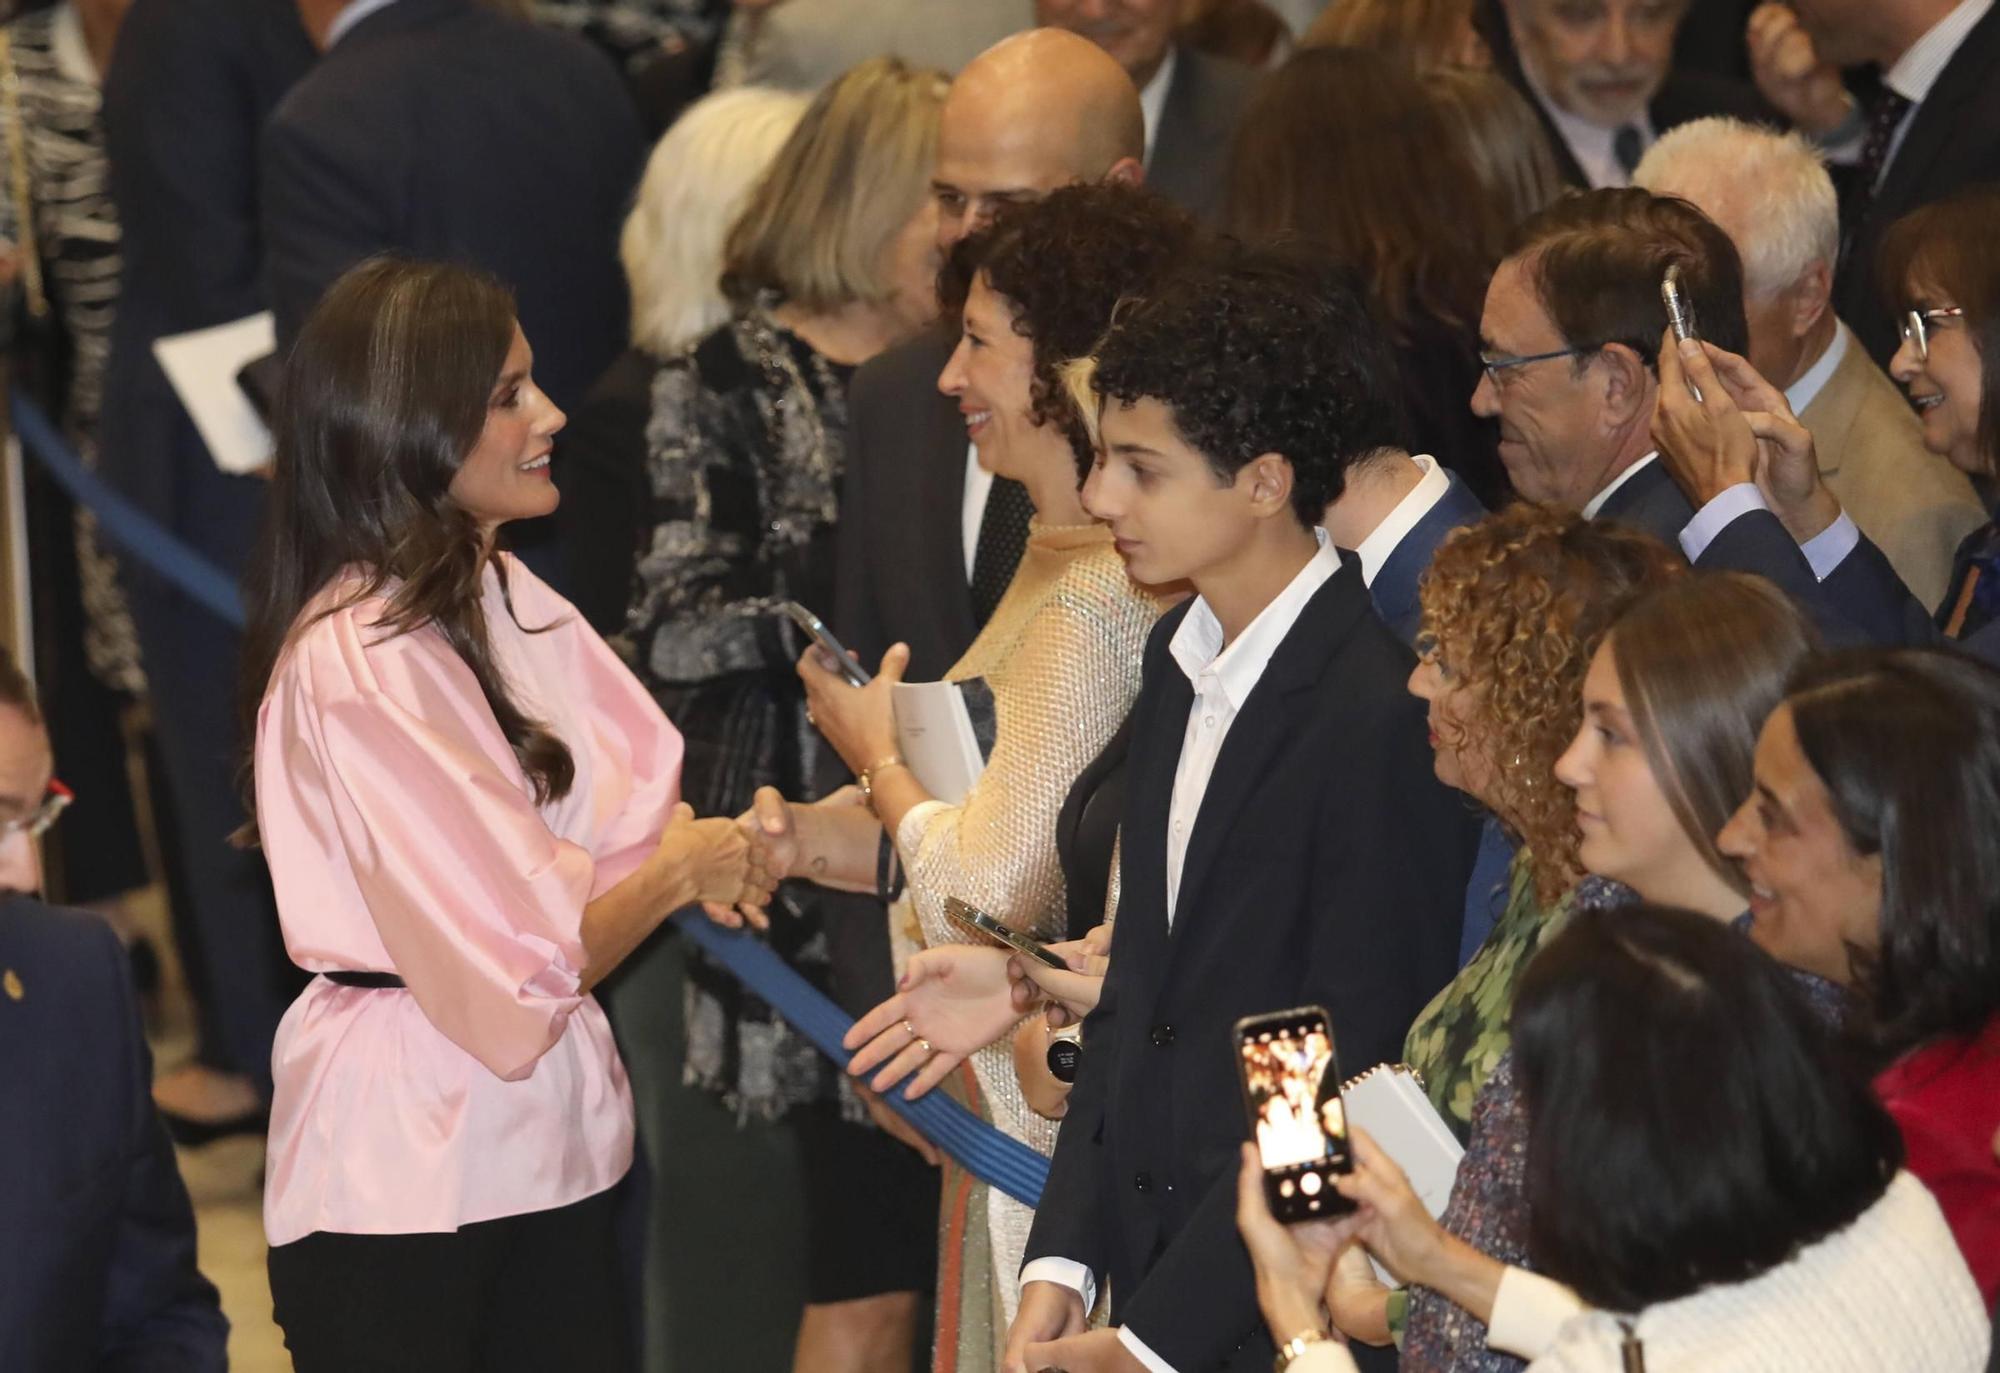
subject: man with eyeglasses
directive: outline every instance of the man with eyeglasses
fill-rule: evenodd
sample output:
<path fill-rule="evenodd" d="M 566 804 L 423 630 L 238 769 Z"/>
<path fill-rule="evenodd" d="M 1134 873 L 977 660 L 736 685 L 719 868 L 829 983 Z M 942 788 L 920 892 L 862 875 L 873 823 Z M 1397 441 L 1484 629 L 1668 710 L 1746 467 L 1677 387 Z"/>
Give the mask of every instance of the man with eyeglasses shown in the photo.
<path fill-rule="evenodd" d="M 150 1094 L 151 1064 L 122 947 L 108 926 L 93 917 L 47 906 L 37 899 L 42 874 L 35 842 L 60 815 L 69 795 L 54 779 L 49 739 L 29 685 L 10 657 L 0 650 L 0 1108 L 0 1364 L 17 1369 L 172 1369 L 179 1373 L 218 1373 L 227 1367 L 227 1328 L 214 1287 L 197 1272 L 194 1215 Z"/>
<path fill-rule="evenodd" d="M 1587 518 L 1615 518 L 1643 527 L 1673 547 L 1695 510 L 1660 460 L 1650 432 L 1659 386 L 1656 354 L 1668 321 L 1659 288 L 1668 266 L 1679 266 L 1682 289 L 1706 336 L 1737 353 L 1747 347 L 1740 260 L 1725 233 L 1688 204 L 1634 189 L 1605 189 L 1565 198 L 1526 221 L 1489 285 L 1481 321 L 1482 377 L 1470 402 L 1475 413 L 1498 420 L 1501 458 L 1520 496 L 1580 511 Z"/>

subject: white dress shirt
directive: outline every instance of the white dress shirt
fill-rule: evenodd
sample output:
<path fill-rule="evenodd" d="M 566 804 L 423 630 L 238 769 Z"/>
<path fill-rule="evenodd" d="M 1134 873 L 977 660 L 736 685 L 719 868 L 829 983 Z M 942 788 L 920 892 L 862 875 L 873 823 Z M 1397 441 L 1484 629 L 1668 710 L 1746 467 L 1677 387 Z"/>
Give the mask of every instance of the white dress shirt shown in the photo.
<path fill-rule="evenodd" d="M 1612 495 L 1641 471 L 1658 461 L 1659 456 L 1657 450 L 1640 458 L 1611 481 L 1586 503 L 1581 512 L 1586 520 L 1595 519 Z"/>
<path fill-rule="evenodd" d="M 974 571 L 978 541 L 986 505 L 996 478 L 979 462 L 977 445 L 968 443 L 966 459 L 966 471 L 962 498 L 961 527 L 966 580 L 970 584 Z"/>
<path fill-rule="evenodd" d="M 1204 598 L 1196 598 L 1169 644 L 1169 652 L 1196 689 L 1175 774 L 1168 824 L 1167 867 L 1167 920 L 1174 921 L 1187 845 L 1219 753 L 1240 708 L 1256 686 L 1276 650 L 1292 630 L 1309 600 L 1340 568 L 1340 556 L 1323 529 L 1315 529 L 1318 550 L 1287 585 L 1231 643 L 1224 645 L 1222 626 Z M 1020 1282 L 1051 1281 L 1078 1291 L 1087 1311 L 1095 1305 L 1096 1277 L 1083 1263 L 1049 1256 L 1026 1264 Z M 1119 1329 L 1119 1339 L 1150 1373 L 1177 1373 L 1127 1326 Z"/>
<path fill-rule="evenodd" d="M 1354 550 L 1360 563 L 1364 584 L 1371 587 L 1382 566 L 1411 531 L 1450 490 L 1449 477 L 1439 463 L 1429 455 L 1412 455 L 1411 459 L 1423 473 L 1419 482 Z"/>

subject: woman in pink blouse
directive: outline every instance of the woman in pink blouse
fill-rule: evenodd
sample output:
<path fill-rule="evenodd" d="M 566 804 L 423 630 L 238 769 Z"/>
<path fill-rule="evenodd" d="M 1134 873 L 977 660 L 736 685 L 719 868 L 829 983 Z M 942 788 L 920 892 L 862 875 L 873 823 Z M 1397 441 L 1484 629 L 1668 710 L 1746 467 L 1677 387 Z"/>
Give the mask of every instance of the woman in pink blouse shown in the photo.
<path fill-rule="evenodd" d="M 772 881 L 762 844 L 728 820 L 697 820 L 677 801 L 682 739 L 609 648 L 556 593 L 493 544 L 499 525 L 556 508 L 547 457 L 564 417 L 530 379 L 531 354 L 502 287 L 460 268 L 373 259 L 330 288 L 288 357 L 277 423 L 278 456 L 244 662 L 254 713 L 253 800 L 290 957 L 316 976 L 287 1014 L 277 1034 L 265 1214 L 275 1312 L 299 1371 L 624 1369 L 631 1361 L 613 1251 L 609 1192 L 631 1163 L 633 1120 L 625 1076 L 604 1016 L 588 992 L 673 910 L 695 901 L 762 905 Z"/>

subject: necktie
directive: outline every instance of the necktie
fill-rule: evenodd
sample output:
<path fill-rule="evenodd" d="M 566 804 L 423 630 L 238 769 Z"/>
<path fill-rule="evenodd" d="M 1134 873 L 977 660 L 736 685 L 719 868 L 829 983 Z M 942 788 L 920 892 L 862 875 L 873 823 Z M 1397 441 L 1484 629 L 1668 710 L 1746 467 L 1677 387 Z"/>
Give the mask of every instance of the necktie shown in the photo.
<path fill-rule="evenodd" d="M 976 624 L 983 628 L 1013 578 L 1025 546 L 1029 519 L 1034 507 L 1022 483 L 996 476 L 985 505 L 975 549 L 970 590 Z"/>
<path fill-rule="evenodd" d="M 1873 103 L 1852 194 L 1849 198 L 1847 224 L 1850 239 L 1865 218 L 1876 194 L 1877 186 L 1886 169 L 1894 136 L 1913 104 L 1909 99 L 1885 87 L 1877 95 Z"/>
<path fill-rule="evenodd" d="M 1628 124 L 1618 128 L 1614 134 L 1612 148 L 1614 157 L 1628 181 L 1640 161 L 1644 151 L 1642 135 L 1636 126 Z"/>

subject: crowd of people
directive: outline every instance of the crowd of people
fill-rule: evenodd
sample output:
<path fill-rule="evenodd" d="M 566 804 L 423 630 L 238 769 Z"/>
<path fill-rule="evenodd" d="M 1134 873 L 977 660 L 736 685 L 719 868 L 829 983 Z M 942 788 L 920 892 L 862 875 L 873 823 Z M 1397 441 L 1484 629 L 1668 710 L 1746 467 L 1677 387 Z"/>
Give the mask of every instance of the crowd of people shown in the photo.
<path fill-rule="evenodd" d="M 2000 8 L 1984 0 L 57 0 L 11 20 L 0 48 L 11 375 L 124 500 L 243 586 L 241 624 L 130 555 L 38 476 L 28 486 L 34 636 L 0 661 L 0 1075 L 20 1107 L 0 1129 L 0 1343 L 28 1369 L 225 1368 L 226 1327 L 169 1144 L 261 1133 L 272 1311 L 302 1373 L 587 1368 L 937 1373 L 1777 1369 L 1975 1373 L 2000 1362 L 2000 455 Z M 1422 1197 L 1398 1141 L 1354 1123 L 1335 1216 L 1276 1220 L 1240 1081 L 1239 1020 L 1322 1006 L 1338 1075 L 1404 1064 L 1460 1156 L 1443 1199 Z M 231 377 L 272 435 L 264 466 L 225 471 L 158 358 L 160 341 L 268 312 L 276 352 Z M 854 1017 L 842 1064 L 674 930 L 675 913 L 756 938 Z M 155 1079 L 142 1025 L 153 960 L 120 903 L 157 882 L 197 1012 L 196 1056 Z M 1033 1206 L 943 1152 L 895 1103 L 939 1090 L 1050 1165 Z M 916 756 L 908 711 L 962 702 L 983 761 L 968 789 Z M 968 905 L 1054 958 L 975 934 Z M 800 628 L 817 614 L 864 670 Z"/>

